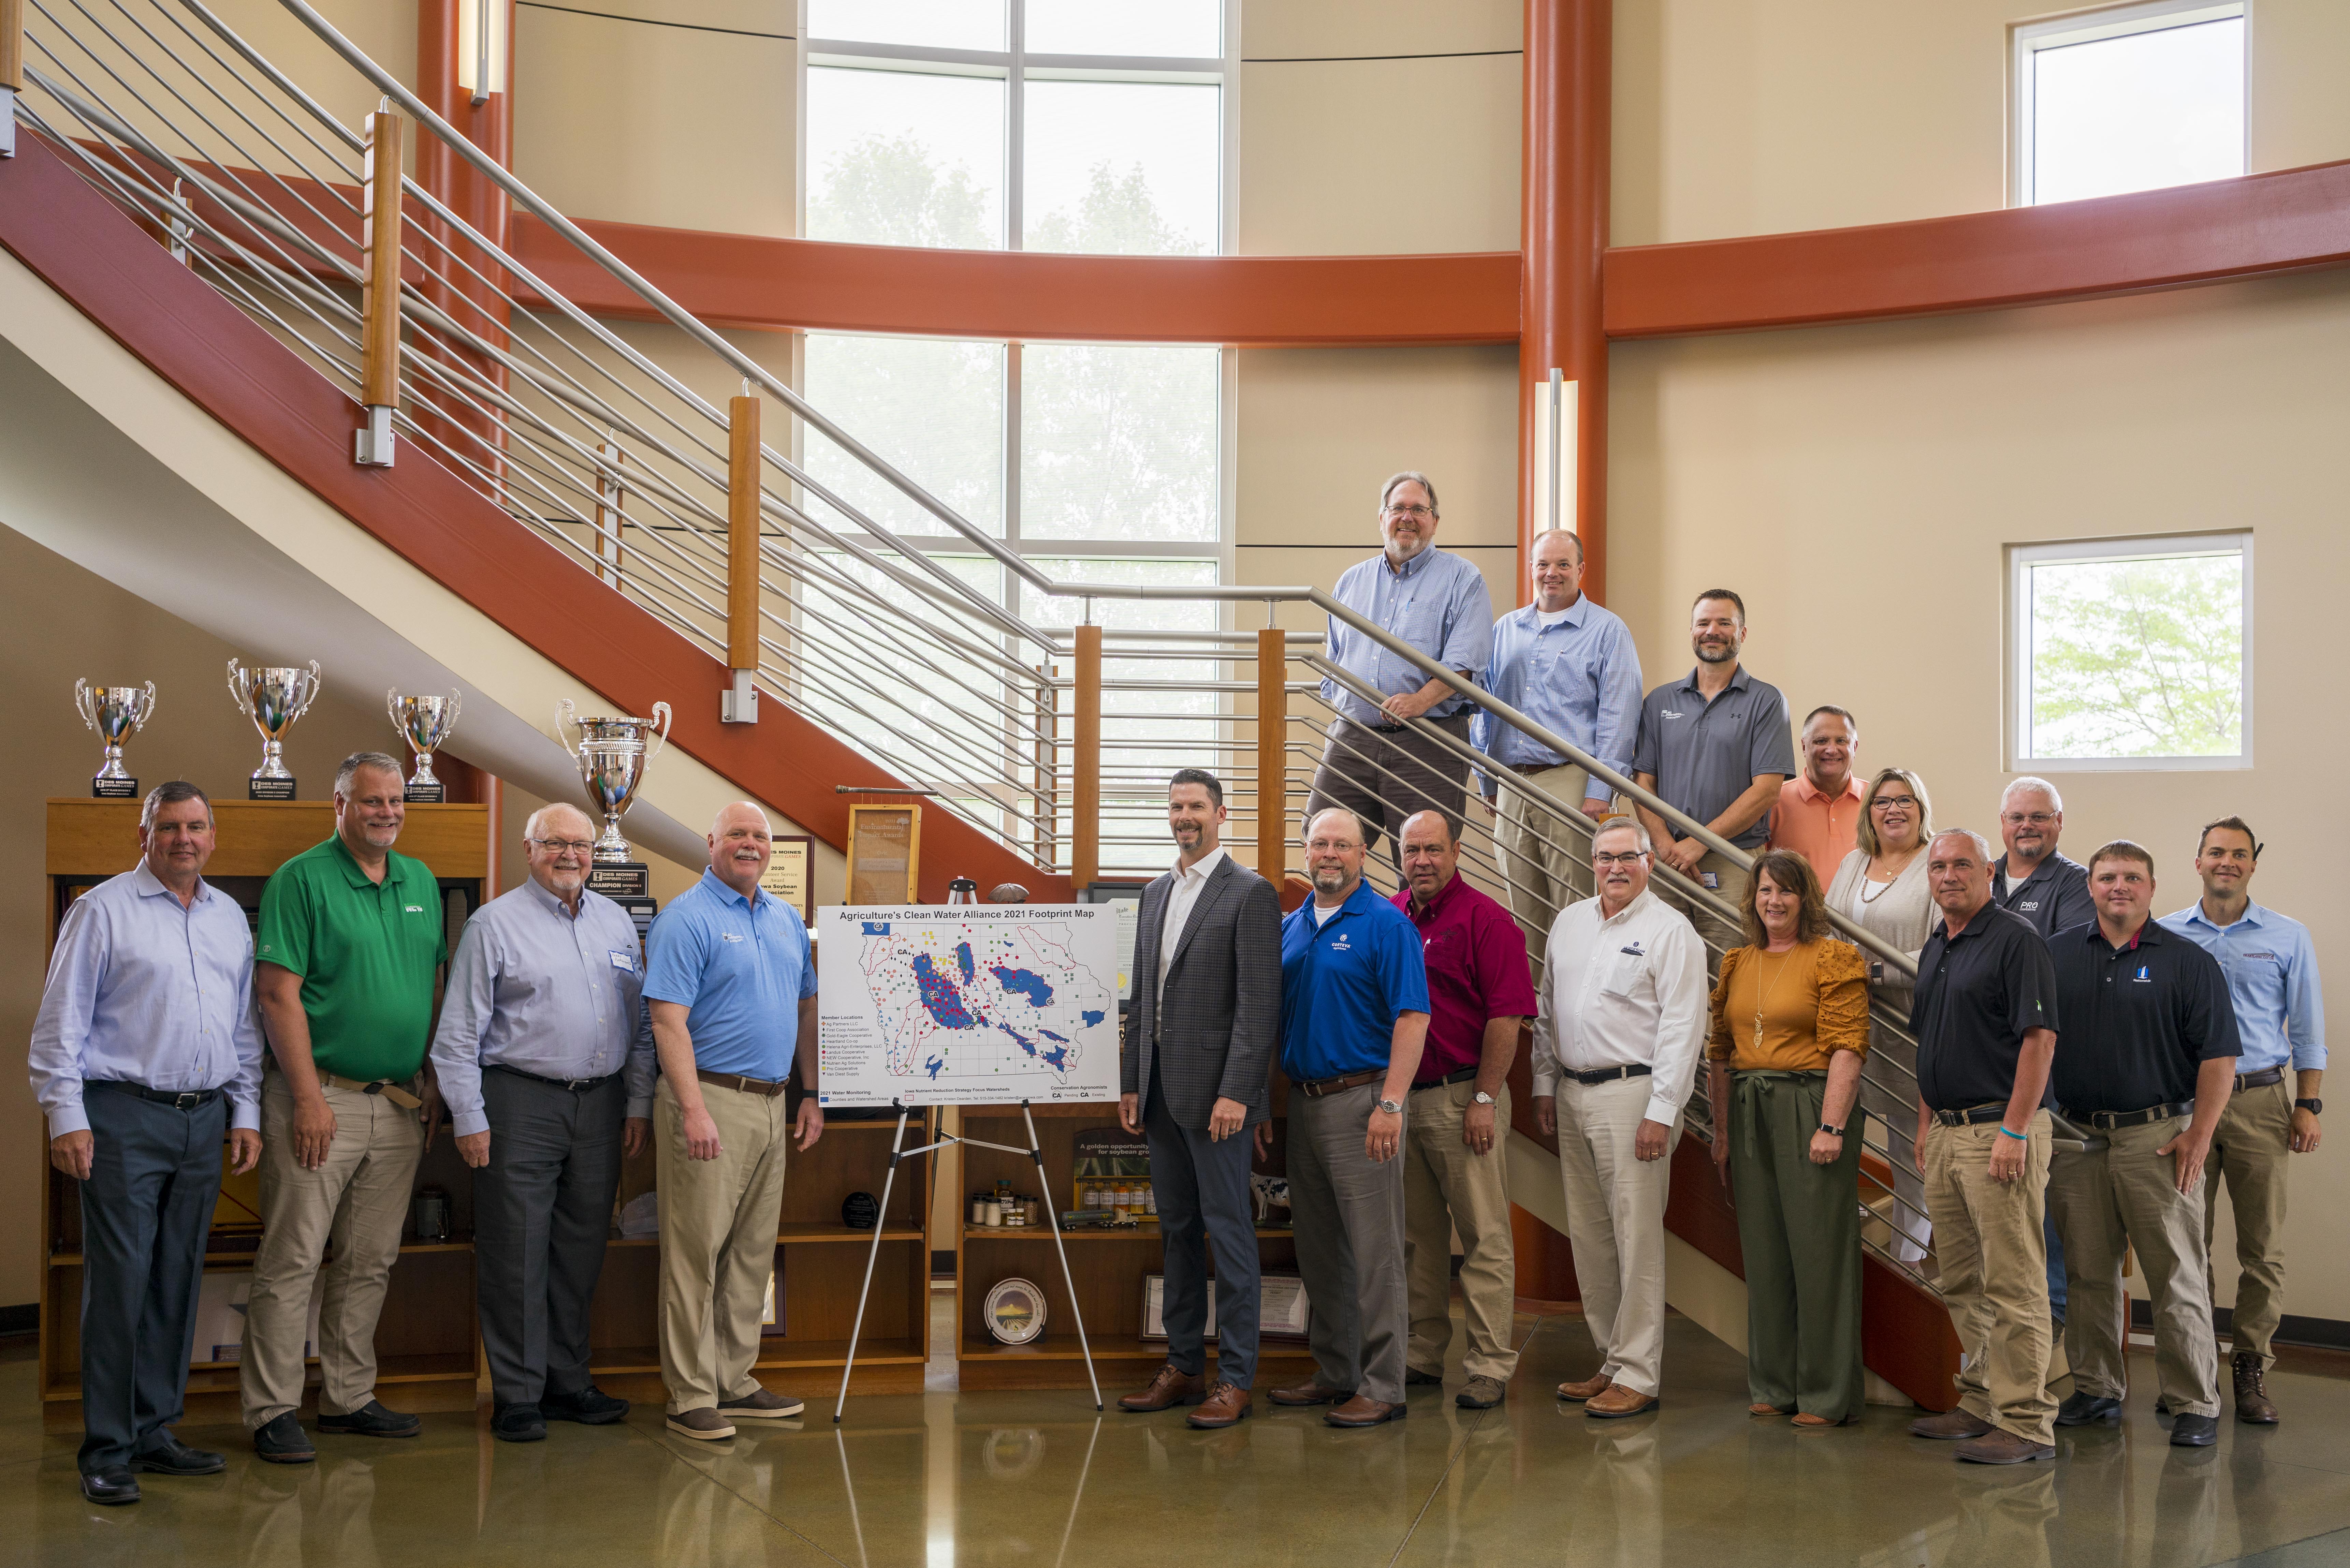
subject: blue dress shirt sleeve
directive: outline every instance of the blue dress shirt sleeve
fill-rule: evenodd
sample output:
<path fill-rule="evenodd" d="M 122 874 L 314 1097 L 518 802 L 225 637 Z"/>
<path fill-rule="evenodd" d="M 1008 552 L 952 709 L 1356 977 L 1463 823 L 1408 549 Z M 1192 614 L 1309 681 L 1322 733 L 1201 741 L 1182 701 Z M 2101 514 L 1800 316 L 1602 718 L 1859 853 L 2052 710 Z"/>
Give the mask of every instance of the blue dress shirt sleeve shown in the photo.
<path fill-rule="evenodd" d="M 1463 557 L 1448 607 L 1445 642 L 1439 660 L 1449 668 L 1477 676 L 1491 663 L 1493 641 L 1491 594 L 1482 572 Z M 1466 699 L 1451 698 L 1456 704 Z"/>
<path fill-rule="evenodd" d="M 1638 651 L 1627 628 L 1618 619 L 1607 630 L 1602 651 L 1602 667 L 1593 755 L 1624 775 L 1631 774 L 1643 698 L 1642 675 Z M 1604 799 L 1613 795 L 1613 788 L 1593 780 L 1586 789 L 1586 799 Z"/>
<path fill-rule="evenodd" d="M 2306 927 L 2298 927 L 2286 977 L 2286 1019 L 2293 1068 L 2300 1070 L 2323 1070 L 2327 1064 L 2322 991 L 2314 944 Z"/>
<path fill-rule="evenodd" d="M 33 1030 L 29 1057 L 32 1087 L 47 1117 L 51 1138 L 88 1129 L 89 1124 L 83 1106 L 84 1054 L 96 1000 L 104 977 L 109 934 L 104 910 L 87 896 L 71 905 L 59 932 Z"/>
<path fill-rule="evenodd" d="M 481 1090 L 480 1051 L 495 1010 L 496 964 L 485 922 L 477 917 L 464 927 L 448 972 L 442 1012 L 431 1053 L 441 1093 L 455 1137 L 466 1137 L 490 1130 Z"/>
<path fill-rule="evenodd" d="M 235 1075 L 228 1087 L 231 1129 L 260 1130 L 259 1101 L 265 1048 L 259 1020 L 254 963 L 249 953 L 239 975 L 235 992 L 234 1043 L 237 1065 Z M 235 909 L 232 917 L 241 925 L 245 921 L 243 909 Z"/>

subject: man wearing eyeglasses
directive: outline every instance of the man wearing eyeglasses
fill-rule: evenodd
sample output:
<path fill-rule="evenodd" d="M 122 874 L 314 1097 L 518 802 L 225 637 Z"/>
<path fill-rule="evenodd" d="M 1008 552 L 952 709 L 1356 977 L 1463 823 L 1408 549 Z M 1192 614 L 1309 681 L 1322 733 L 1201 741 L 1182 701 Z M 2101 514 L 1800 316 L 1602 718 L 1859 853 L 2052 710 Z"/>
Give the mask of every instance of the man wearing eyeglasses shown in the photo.
<path fill-rule="evenodd" d="M 2000 815 L 2002 836 L 2006 851 L 1992 866 L 1993 902 L 2022 917 L 2046 940 L 2059 931 L 2095 920 L 2096 911 L 2089 891 L 2087 868 L 2060 854 L 2058 846 L 2064 822 L 2061 796 L 2052 783 L 2027 775 L 2013 780 L 2003 792 Z"/>
<path fill-rule="evenodd" d="M 1352 810 L 1364 827 L 1367 851 L 1419 810 L 1439 810 L 1458 827 L 1465 803 L 1471 718 L 1470 703 L 1445 682 L 1334 616 L 1327 623 L 1327 659 L 1377 694 L 1371 699 L 1328 677 L 1320 693 L 1338 712 L 1306 806 L 1306 820 L 1333 806 Z M 1432 482 L 1416 471 L 1392 475 L 1382 487 L 1379 515 L 1383 551 L 1343 573 L 1333 592 L 1336 600 L 1429 658 L 1471 681 L 1490 660 L 1492 618 L 1489 591 L 1480 570 L 1466 559 L 1434 548 L 1440 516 Z M 1451 743 L 1413 726 L 1422 720 L 1450 739 Z"/>
<path fill-rule="evenodd" d="M 549 1418 L 602 1425 L 620 1419 L 630 1407 L 595 1389 L 589 1376 L 589 1314 L 623 1160 L 649 1144 L 656 1052 L 642 997 L 644 970 L 633 919 L 616 902 L 586 888 L 595 831 L 586 814 L 566 804 L 536 812 L 524 829 L 529 880 L 483 907 L 467 924 L 456 949 L 432 1054 L 462 1158 L 473 1169 L 480 1329 L 494 1387 L 493 1435 L 512 1443 L 543 1439 Z"/>

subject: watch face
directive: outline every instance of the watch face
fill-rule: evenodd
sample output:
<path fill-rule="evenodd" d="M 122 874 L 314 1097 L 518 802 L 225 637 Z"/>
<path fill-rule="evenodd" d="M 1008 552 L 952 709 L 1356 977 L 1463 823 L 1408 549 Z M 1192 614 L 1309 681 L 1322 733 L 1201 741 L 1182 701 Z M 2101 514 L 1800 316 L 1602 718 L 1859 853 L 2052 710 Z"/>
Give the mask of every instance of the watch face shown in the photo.
<path fill-rule="evenodd" d="M 1474 1093 L 1473 1097 L 1473 1102 L 1480 1105 L 1490 1106 L 1497 1103 L 1495 1097 L 1481 1090 Z"/>

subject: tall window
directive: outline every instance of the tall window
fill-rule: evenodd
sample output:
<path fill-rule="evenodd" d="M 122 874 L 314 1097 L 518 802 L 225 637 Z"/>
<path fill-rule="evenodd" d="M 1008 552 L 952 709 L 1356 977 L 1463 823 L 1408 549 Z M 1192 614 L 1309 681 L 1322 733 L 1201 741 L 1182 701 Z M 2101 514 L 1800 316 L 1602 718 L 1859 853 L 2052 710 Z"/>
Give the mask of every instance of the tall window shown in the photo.
<path fill-rule="evenodd" d="M 2011 552 L 2012 679 L 2014 759 L 2017 768 L 2211 768 L 2250 764 L 2251 535 L 2235 534 L 2015 547 Z"/>
<path fill-rule="evenodd" d="M 2152 0 L 2013 27 L 2016 198 L 2019 205 L 2069 201 L 2241 175 L 2246 171 L 2245 7 L 2241 0 Z"/>

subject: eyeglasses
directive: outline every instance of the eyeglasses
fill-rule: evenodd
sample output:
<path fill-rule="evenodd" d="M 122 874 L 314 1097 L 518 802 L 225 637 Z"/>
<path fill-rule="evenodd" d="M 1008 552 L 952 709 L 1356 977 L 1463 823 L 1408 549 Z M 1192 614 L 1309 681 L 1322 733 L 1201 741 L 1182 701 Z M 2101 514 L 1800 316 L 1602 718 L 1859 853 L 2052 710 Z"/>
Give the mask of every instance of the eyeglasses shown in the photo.
<path fill-rule="evenodd" d="M 2036 813 L 2005 813 L 2001 819 L 2009 826 L 2046 826 L 2054 824 L 2057 819 L 2056 814 L 2040 812 Z"/>
<path fill-rule="evenodd" d="M 1592 860 L 1595 869 L 1617 866 L 1628 867 L 1645 858 L 1648 851 L 1637 851 L 1619 854 L 1601 852 L 1593 854 Z"/>
<path fill-rule="evenodd" d="M 1389 516 L 1409 516 L 1415 519 L 1425 519 L 1434 514 L 1431 508 L 1418 504 L 1404 505 L 1388 505 L 1382 508 L 1383 514 Z"/>
<path fill-rule="evenodd" d="M 1892 807 L 1898 807 L 1914 809 L 1918 804 L 1914 796 L 1880 796 L 1872 799 L 1872 809 L 1883 809 Z"/>
<path fill-rule="evenodd" d="M 585 854 L 592 851 L 594 845 L 590 840 L 534 838 L 528 841 L 553 854 Z"/>

